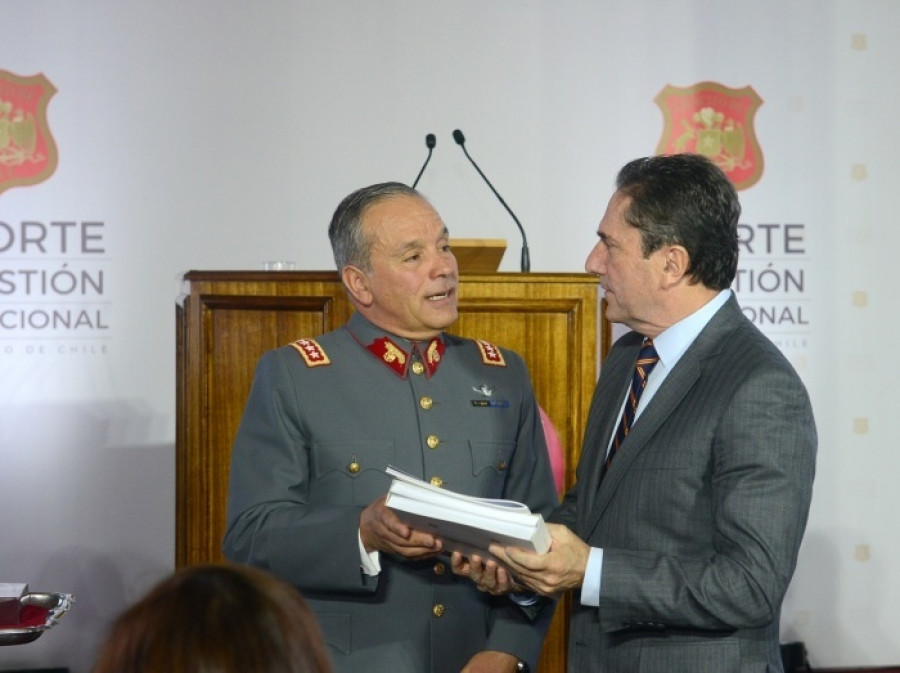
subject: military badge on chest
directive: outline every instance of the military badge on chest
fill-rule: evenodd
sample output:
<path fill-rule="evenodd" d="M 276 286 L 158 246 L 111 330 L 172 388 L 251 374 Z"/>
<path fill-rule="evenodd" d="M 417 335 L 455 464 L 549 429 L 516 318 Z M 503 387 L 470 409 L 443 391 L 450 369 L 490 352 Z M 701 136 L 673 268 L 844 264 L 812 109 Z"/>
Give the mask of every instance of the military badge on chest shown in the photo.
<path fill-rule="evenodd" d="M 472 390 L 480 396 L 471 400 L 472 406 L 478 407 L 501 408 L 509 408 L 510 404 L 509 400 L 500 393 L 496 386 L 488 383 L 481 383 L 472 387 Z"/>

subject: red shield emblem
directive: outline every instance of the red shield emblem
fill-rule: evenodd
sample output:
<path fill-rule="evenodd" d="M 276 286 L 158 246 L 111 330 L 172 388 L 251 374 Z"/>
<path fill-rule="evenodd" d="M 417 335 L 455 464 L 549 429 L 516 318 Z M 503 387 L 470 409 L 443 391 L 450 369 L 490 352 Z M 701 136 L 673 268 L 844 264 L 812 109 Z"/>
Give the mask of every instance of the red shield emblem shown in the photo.
<path fill-rule="evenodd" d="M 20 77 L 0 69 L 0 193 L 12 187 L 36 184 L 46 180 L 56 169 L 58 157 L 56 145 L 47 125 L 46 111 L 49 100 L 57 92 L 54 86 L 41 74 L 30 77 Z"/>
<path fill-rule="evenodd" d="M 656 154 L 695 153 L 705 155 L 723 170 L 739 190 L 752 186 L 760 179 L 763 169 L 763 158 L 753 125 L 755 113 L 763 101 L 750 86 L 739 89 L 732 89 L 714 82 L 704 82 L 684 88 L 667 85 L 654 99 L 664 114 L 664 127 L 662 137 L 656 150 Z"/>

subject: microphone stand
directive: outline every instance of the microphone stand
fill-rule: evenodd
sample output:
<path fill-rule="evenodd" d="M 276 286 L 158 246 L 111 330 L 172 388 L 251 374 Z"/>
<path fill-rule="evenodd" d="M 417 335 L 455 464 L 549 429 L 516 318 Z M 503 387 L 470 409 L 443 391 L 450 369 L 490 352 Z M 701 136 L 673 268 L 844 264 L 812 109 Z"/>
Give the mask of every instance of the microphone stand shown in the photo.
<path fill-rule="evenodd" d="M 530 272 L 530 254 L 524 229 L 516 216 L 479 167 L 469 154 L 465 146 L 465 139 L 461 131 L 458 129 L 453 132 L 454 140 L 462 149 L 467 158 L 512 218 L 516 224 L 522 237 L 523 245 L 521 253 L 520 266 L 522 272 Z"/>
<path fill-rule="evenodd" d="M 412 186 L 413 189 L 415 189 L 431 158 L 433 149 L 436 144 L 436 136 L 430 133 L 426 135 L 426 145 L 428 149 L 428 154 Z"/>

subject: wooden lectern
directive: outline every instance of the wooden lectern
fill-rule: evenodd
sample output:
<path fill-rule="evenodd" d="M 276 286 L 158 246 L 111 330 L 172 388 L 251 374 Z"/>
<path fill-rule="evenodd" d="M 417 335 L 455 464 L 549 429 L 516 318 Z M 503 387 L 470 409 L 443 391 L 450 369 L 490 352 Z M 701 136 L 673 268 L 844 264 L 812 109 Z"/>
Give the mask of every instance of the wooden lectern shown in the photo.
<path fill-rule="evenodd" d="M 191 271 L 184 276 L 184 293 L 177 307 L 176 564 L 182 566 L 223 561 L 220 548 L 224 532 L 231 448 L 249 391 L 258 358 L 266 351 L 303 337 L 314 337 L 344 324 L 352 310 L 337 272 Z M 461 276 L 458 322 L 448 331 L 469 337 L 480 338 L 520 352 L 529 366 L 538 402 L 553 421 L 565 452 L 565 487 L 572 484 L 601 355 L 609 346 L 609 326 L 601 318 L 597 279 L 585 274 L 494 273 Z M 541 673 L 565 672 L 569 598 L 562 600 L 542 651 Z"/>

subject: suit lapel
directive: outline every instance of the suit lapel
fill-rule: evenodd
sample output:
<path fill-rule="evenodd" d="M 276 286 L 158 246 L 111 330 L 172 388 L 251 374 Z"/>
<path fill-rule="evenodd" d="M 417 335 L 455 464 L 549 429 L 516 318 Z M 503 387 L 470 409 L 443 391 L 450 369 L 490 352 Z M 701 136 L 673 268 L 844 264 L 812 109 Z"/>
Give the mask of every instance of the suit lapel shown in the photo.
<path fill-rule="evenodd" d="M 601 373 L 592 402 L 582 448 L 583 462 L 579 465 L 578 484 L 579 493 L 578 526 L 581 531 L 587 525 L 585 517 L 594 511 L 595 500 L 599 489 L 601 468 L 605 458 L 605 453 L 614 430 L 621 404 L 631 380 L 631 371 L 640 349 L 642 336 L 633 332 L 622 337 L 617 343 L 602 366 Z"/>
<path fill-rule="evenodd" d="M 697 383 L 701 374 L 701 362 L 716 357 L 721 350 L 722 341 L 743 318 L 736 300 L 733 295 L 714 316 L 685 352 L 642 413 L 614 459 L 601 486 L 599 482 L 601 459 L 614 429 L 622 399 L 630 382 L 632 368 L 640 347 L 640 334 L 636 345 L 631 344 L 624 349 L 618 362 L 615 372 L 609 372 L 614 383 L 609 386 L 612 394 L 602 396 L 605 400 L 601 421 L 596 428 L 601 435 L 593 441 L 596 448 L 591 459 L 588 479 L 590 492 L 579 494 L 589 496 L 582 511 L 584 529 L 579 533 L 585 538 L 593 531 L 636 458 L 648 445 L 660 427 Z M 601 396 L 597 394 L 592 406 L 597 405 Z M 625 381 L 620 386 L 617 381 Z"/>

